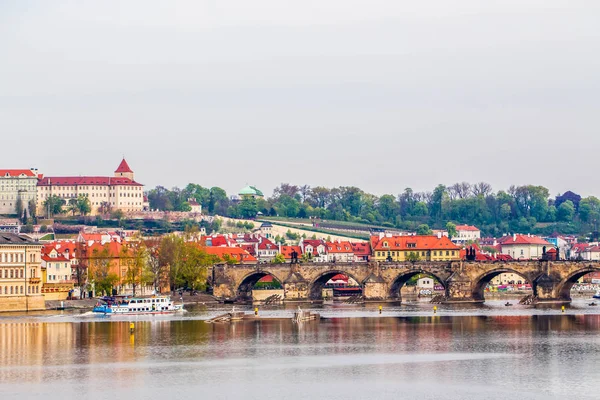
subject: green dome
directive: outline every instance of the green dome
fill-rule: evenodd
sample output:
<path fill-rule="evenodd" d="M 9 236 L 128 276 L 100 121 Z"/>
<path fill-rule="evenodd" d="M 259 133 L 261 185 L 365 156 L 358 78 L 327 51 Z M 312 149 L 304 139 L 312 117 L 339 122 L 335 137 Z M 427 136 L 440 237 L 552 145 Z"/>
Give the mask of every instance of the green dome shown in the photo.
<path fill-rule="evenodd" d="M 253 186 L 247 186 L 240 190 L 239 195 L 242 196 L 264 196 L 262 192 L 255 187 Z"/>

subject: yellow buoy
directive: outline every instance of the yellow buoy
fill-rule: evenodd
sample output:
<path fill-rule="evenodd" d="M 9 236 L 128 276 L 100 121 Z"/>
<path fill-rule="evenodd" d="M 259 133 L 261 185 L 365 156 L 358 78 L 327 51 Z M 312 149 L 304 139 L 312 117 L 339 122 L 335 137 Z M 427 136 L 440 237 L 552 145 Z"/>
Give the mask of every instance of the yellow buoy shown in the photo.
<path fill-rule="evenodd" d="M 437 313 L 437 306 L 434 306 L 433 309 L 434 314 Z"/>
<path fill-rule="evenodd" d="M 130 333 L 133 333 L 135 329 L 135 326 L 133 322 L 130 322 L 129 329 L 130 329 Z"/>
<path fill-rule="evenodd" d="M 254 312 L 256 317 L 257 315 L 258 317 L 258 307 L 255 307 Z"/>
<path fill-rule="evenodd" d="M 382 307 L 380 304 L 379 309 L 379 314 L 382 314 Z"/>
<path fill-rule="evenodd" d="M 565 305 L 561 306 L 561 310 L 563 314 L 565 311 L 565 306 L 563 306 Z"/>

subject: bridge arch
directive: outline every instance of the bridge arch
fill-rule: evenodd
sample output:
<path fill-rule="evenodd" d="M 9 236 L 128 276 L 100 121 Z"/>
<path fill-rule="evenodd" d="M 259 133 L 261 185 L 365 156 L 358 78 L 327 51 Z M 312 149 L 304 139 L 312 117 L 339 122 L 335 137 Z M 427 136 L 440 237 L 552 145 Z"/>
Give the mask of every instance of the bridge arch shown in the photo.
<path fill-rule="evenodd" d="M 484 301 L 485 297 L 484 293 L 486 287 L 492 279 L 502 274 L 506 273 L 510 273 L 522 277 L 524 281 L 529 283 L 532 288 L 533 295 L 537 297 L 537 290 L 536 277 L 530 277 L 512 268 L 501 267 L 487 271 L 472 281 L 472 298 L 477 301 Z"/>
<path fill-rule="evenodd" d="M 245 276 L 240 282 L 237 286 L 236 296 L 237 300 L 248 301 L 252 301 L 252 291 L 257 282 L 266 276 L 270 276 L 275 281 L 279 284 L 279 286 L 283 287 L 282 283 L 276 276 L 271 273 L 267 271 L 253 271 Z"/>
<path fill-rule="evenodd" d="M 589 264 L 578 270 L 572 273 L 565 278 L 559 283 L 557 288 L 557 292 L 559 299 L 566 300 L 571 300 L 570 292 L 573 286 L 579 279 L 588 274 L 594 272 L 600 272 L 600 268 L 592 266 L 593 265 Z"/>
<path fill-rule="evenodd" d="M 362 282 L 354 276 L 346 271 L 337 269 L 335 270 L 329 270 L 322 273 L 312 281 L 309 285 L 309 298 L 312 300 L 318 300 L 322 299 L 322 292 L 323 288 L 328 281 L 333 277 L 339 274 L 346 276 L 352 279 L 358 284 L 362 291 L 364 288 Z"/>
<path fill-rule="evenodd" d="M 402 288 L 410 279 L 419 274 L 434 278 L 437 282 L 443 286 L 446 293 L 448 289 L 446 283 L 440 277 L 435 274 L 425 270 L 416 270 L 414 271 L 408 271 L 400 274 L 394 279 L 390 285 L 389 292 L 389 297 L 392 299 L 401 299 L 401 295 L 400 293 Z"/>

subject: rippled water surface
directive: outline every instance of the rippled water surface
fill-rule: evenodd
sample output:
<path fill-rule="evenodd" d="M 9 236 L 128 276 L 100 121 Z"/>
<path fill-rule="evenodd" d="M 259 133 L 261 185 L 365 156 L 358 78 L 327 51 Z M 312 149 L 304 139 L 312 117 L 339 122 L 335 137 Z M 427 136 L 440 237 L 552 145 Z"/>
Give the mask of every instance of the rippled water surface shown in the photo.
<path fill-rule="evenodd" d="M 70 312 L 1 315 L 0 320 L 0 398 L 88 399 L 186 398 L 221 399 L 503 399 L 600 398 L 600 313 L 580 299 L 562 313 L 560 308 L 505 307 L 499 300 L 483 306 L 441 307 L 434 316 L 431 304 L 385 305 L 380 316 L 376 306 L 312 306 L 325 317 L 319 322 L 293 324 L 289 318 L 295 307 L 260 309 L 260 315 L 274 319 L 226 324 L 208 324 L 204 320 L 223 311 L 199 306 L 180 316 L 113 318 Z M 135 333 L 130 335 L 129 324 L 135 322 Z"/>

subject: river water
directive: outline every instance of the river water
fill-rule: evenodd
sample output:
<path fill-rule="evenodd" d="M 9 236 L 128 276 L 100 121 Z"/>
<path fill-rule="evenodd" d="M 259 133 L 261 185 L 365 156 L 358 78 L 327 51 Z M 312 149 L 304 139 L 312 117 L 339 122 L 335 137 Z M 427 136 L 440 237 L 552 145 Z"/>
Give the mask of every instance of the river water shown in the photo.
<path fill-rule="evenodd" d="M 579 299 L 563 312 L 558 308 L 505 307 L 503 301 L 492 301 L 482 306 L 440 306 L 435 315 L 430 304 L 385 305 L 380 316 L 377 305 L 358 306 L 338 305 L 312 306 L 325 317 L 321 321 L 293 324 L 289 318 L 295 307 L 260 309 L 259 315 L 273 319 L 223 324 L 207 324 L 204 320 L 224 310 L 197 307 L 182 315 L 113 318 L 74 312 L 45 312 L 25 314 L 3 314 L 0 318 L 0 399 L 141 399 L 145 398 L 260 399 L 537 399 L 600 399 L 600 310 L 587 304 L 589 300 Z M 131 335 L 128 328 L 132 320 L 136 331 Z"/>

